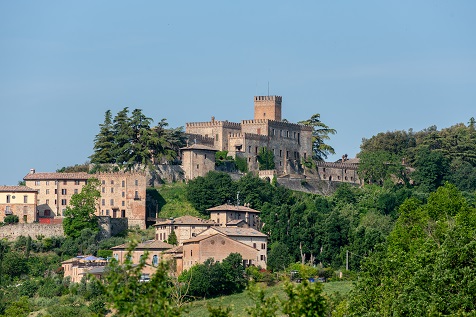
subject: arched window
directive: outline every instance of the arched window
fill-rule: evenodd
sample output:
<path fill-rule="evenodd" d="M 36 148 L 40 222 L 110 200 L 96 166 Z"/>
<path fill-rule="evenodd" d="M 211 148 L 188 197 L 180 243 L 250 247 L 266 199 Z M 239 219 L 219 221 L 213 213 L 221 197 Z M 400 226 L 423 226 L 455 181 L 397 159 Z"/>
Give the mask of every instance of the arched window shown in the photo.
<path fill-rule="evenodd" d="M 152 264 L 153 266 L 157 266 L 158 264 L 158 256 L 156 255 L 154 255 L 152 259 Z"/>

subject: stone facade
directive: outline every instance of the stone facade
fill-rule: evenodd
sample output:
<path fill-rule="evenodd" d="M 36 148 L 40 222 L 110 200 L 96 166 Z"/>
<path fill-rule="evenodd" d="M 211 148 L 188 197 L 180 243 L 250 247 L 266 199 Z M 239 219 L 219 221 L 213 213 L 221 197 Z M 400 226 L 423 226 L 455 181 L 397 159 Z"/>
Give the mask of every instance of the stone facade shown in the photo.
<path fill-rule="evenodd" d="M 256 96 L 254 100 L 255 116 L 253 120 L 244 120 L 239 123 L 224 121 L 216 121 L 214 117 L 208 122 L 186 123 L 186 132 L 196 144 L 206 139 L 206 147 L 212 146 L 209 138 L 213 139 L 213 148 L 217 151 L 228 151 L 229 155 L 233 157 L 239 156 L 245 158 L 248 163 L 248 170 L 253 171 L 259 170 L 257 158 L 260 148 L 264 147 L 274 152 L 275 167 L 278 175 L 300 172 L 299 167 L 302 160 L 312 156 L 312 128 L 310 127 L 281 121 L 281 112 L 282 96 Z M 197 157 L 189 156 L 185 159 L 186 154 L 183 152 L 183 163 L 185 171 L 190 170 L 190 166 L 196 166 L 195 159 L 201 159 Z M 215 168 L 210 165 L 204 165 L 201 175 Z M 188 173 L 190 180 L 194 175 Z M 195 137 L 201 135 L 202 139 Z"/>
<path fill-rule="evenodd" d="M 210 220 L 218 224 L 223 227 L 227 227 L 230 226 L 230 222 L 234 222 L 238 220 L 244 220 L 247 226 L 254 229 L 261 230 L 262 224 L 259 217 L 260 211 L 252 209 L 247 206 L 235 205 L 224 204 L 219 206 L 213 207 L 207 210 L 210 214 Z"/>
<path fill-rule="evenodd" d="M 171 218 L 164 221 L 158 223 L 154 225 L 156 230 L 155 239 L 160 241 L 164 241 L 168 240 L 170 234 L 173 230 L 175 232 L 177 239 L 179 245 L 182 245 L 184 241 L 192 238 L 196 236 L 207 229 L 213 226 L 218 226 L 218 224 L 213 221 L 191 216 L 183 216 L 176 218 Z"/>
<path fill-rule="evenodd" d="M 358 167 L 358 163 L 354 161 L 348 162 L 344 161 L 343 163 L 341 162 L 334 163 L 328 162 L 317 162 L 317 173 L 318 179 L 327 181 L 332 182 L 339 182 L 355 184 L 361 185 L 361 181 L 357 173 Z"/>
<path fill-rule="evenodd" d="M 25 224 L 20 222 L 19 224 L 7 225 L 0 227 L 0 238 L 5 238 L 9 240 L 14 240 L 21 236 L 29 236 L 34 239 L 38 236 L 49 237 L 64 236 L 64 233 L 62 224 L 52 224 L 30 223 Z"/>
<path fill-rule="evenodd" d="M 188 180 L 193 179 L 200 176 L 204 176 L 210 171 L 215 169 L 215 153 L 218 151 L 205 145 L 193 144 L 193 145 L 181 148 L 182 156 L 182 167 L 184 171 L 185 177 Z"/>
<path fill-rule="evenodd" d="M 0 221 L 4 222 L 5 217 L 9 215 L 16 215 L 21 223 L 32 223 L 37 221 L 37 190 L 25 186 L 0 186 Z"/>
<path fill-rule="evenodd" d="M 74 173 L 38 173 L 33 169 L 24 178 L 26 185 L 34 189 L 38 192 L 37 199 L 37 208 L 39 221 L 43 218 L 57 218 L 62 219 L 73 194 L 81 192 L 82 188 L 87 182 L 88 178 L 97 178 L 100 182 L 100 188 L 101 196 L 97 209 L 97 216 L 110 216 L 113 218 L 128 218 L 128 225 L 131 227 L 139 226 L 141 228 L 146 228 L 146 177 L 144 172 L 120 172 L 89 174 L 84 172 Z"/>
<path fill-rule="evenodd" d="M 183 267 L 177 269 L 184 270 L 188 270 L 194 265 L 204 263 L 207 259 L 211 258 L 217 261 L 221 261 L 227 257 L 232 253 L 240 253 L 243 259 L 245 266 L 254 264 L 257 257 L 257 250 L 245 244 L 224 235 L 217 233 L 210 235 L 200 235 L 195 238 L 185 241 L 183 245 L 183 252 L 182 263 Z"/>

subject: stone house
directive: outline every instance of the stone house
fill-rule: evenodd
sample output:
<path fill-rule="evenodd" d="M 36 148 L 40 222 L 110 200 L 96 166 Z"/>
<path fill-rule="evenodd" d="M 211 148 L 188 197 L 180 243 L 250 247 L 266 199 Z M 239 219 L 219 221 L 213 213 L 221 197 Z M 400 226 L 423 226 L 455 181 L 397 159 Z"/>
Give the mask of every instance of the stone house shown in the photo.
<path fill-rule="evenodd" d="M 181 262 L 183 266 L 181 268 L 177 266 L 177 271 L 189 270 L 194 265 L 199 264 L 203 264 L 207 259 L 211 258 L 217 261 L 221 261 L 232 253 L 240 253 L 243 259 L 243 264 L 246 266 L 255 264 L 255 260 L 257 257 L 257 250 L 241 242 L 231 238 L 218 232 L 210 234 L 201 234 L 194 238 L 184 241 L 182 248 L 183 252 Z"/>
<path fill-rule="evenodd" d="M 109 216 L 113 218 L 128 218 L 129 227 L 139 226 L 141 228 L 146 228 L 146 178 L 144 173 L 136 172 L 120 172 L 89 174 L 84 172 L 72 173 L 38 173 L 33 168 L 24 178 L 27 186 L 38 191 L 37 200 L 38 221 L 46 223 L 51 223 L 55 220 L 61 220 L 73 194 L 79 193 L 89 178 L 97 178 L 101 185 L 100 189 L 101 195 L 97 209 L 97 216 Z"/>
<path fill-rule="evenodd" d="M 0 186 L 0 221 L 4 222 L 5 216 L 14 215 L 18 216 L 19 222 L 30 223 L 37 221 L 37 190 L 26 186 Z"/>
<path fill-rule="evenodd" d="M 334 162 L 317 162 L 317 173 L 318 179 L 331 182 L 341 182 L 361 185 L 361 181 L 357 173 L 359 162 L 358 158 L 347 159 L 347 155 L 343 155 L 341 160 Z"/>
<path fill-rule="evenodd" d="M 163 258 L 163 252 L 173 247 L 174 246 L 161 241 L 155 240 L 150 240 L 138 244 L 132 252 L 131 256 L 131 260 L 133 264 L 139 263 L 142 257 L 147 253 L 147 258 L 145 261 L 145 266 L 142 273 L 145 280 L 152 274 L 154 273 L 159 263 Z M 111 248 L 113 252 L 113 257 L 121 264 L 125 262 L 127 258 L 129 244 L 123 244 L 118 246 Z"/>
<path fill-rule="evenodd" d="M 186 215 L 181 217 L 175 218 L 171 218 L 160 222 L 154 225 L 155 229 L 155 239 L 161 241 L 167 241 L 172 231 L 174 231 L 177 237 L 178 244 L 181 245 L 184 241 L 192 238 L 196 236 L 200 233 L 213 226 L 217 226 L 220 225 L 213 221 L 191 216 Z"/>
<path fill-rule="evenodd" d="M 84 276 L 88 274 L 92 274 L 99 278 L 101 277 L 107 264 L 107 260 L 102 258 L 98 258 L 91 255 L 87 255 L 83 256 L 78 256 L 67 260 L 62 262 L 61 261 L 64 274 L 64 277 L 70 277 L 72 283 L 79 283 Z"/>
<path fill-rule="evenodd" d="M 210 122 L 195 122 L 186 124 L 186 132 L 195 143 L 203 141 L 203 145 L 218 151 L 228 151 L 228 155 L 245 159 L 248 164 L 248 170 L 253 171 L 258 171 L 258 155 L 260 148 L 264 147 L 273 152 L 276 171 L 280 175 L 295 173 L 300 173 L 300 163 L 312 155 L 312 127 L 282 121 L 281 114 L 282 96 L 254 96 L 254 120 L 243 120 L 239 123 L 224 121 L 217 121 L 213 116 Z M 201 157 L 184 152 L 183 167 L 186 179 L 192 179 L 197 176 L 197 165 L 203 175 L 214 168 L 209 161 L 204 165 L 203 158 L 206 153 L 203 152 Z M 194 153 L 194 149 L 185 150 Z M 196 138 L 197 134 L 203 138 Z M 213 146 L 210 145 L 213 139 Z"/>
<path fill-rule="evenodd" d="M 247 206 L 237 205 L 226 204 L 214 207 L 207 209 L 210 214 L 210 219 L 221 226 L 229 227 L 230 226 L 236 226 L 240 225 L 240 221 L 236 220 L 244 220 L 246 225 L 257 230 L 261 229 L 262 225 L 259 217 L 260 211 L 251 208 Z"/>
<path fill-rule="evenodd" d="M 251 228 L 229 227 L 211 227 L 196 237 L 211 235 L 218 233 L 231 239 L 237 241 L 246 245 L 252 248 L 255 252 L 254 258 L 247 258 L 253 261 L 247 263 L 265 268 L 266 268 L 267 254 L 267 235 L 264 234 L 255 229 Z"/>

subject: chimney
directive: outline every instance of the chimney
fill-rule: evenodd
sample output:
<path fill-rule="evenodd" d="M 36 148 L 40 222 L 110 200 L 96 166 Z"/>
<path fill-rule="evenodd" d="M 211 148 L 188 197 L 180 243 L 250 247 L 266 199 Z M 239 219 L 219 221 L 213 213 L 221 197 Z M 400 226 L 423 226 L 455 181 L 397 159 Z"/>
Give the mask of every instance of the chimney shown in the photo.
<path fill-rule="evenodd" d="M 33 168 L 31 168 L 29 174 L 35 174 L 35 169 Z"/>

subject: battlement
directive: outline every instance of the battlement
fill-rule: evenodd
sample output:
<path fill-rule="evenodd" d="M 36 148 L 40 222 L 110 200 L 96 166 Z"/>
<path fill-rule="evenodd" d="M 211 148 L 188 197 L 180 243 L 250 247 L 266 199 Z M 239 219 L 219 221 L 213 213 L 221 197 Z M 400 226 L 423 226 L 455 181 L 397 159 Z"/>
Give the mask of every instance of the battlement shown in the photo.
<path fill-rule="evenodd" d="M 299 124 L 280 121 L 271 120 L 267 119 L 256 119 L 252 120 L 242 120 L 241 123 L 242 125 L 253 124 L 266 124 L 269 126 L 280 128 L 289 129 L 299 129 L 305 131 L 312 131 L 312 127 L 307 126 Z"/>
<path fill-rule="evenodd" d="M 186 127 L 202 128 L 207 127 L 215 127 L 234 128 L 238 128 L 242 127 L 240 123 L 230 122 L 228 120 L 222 121 L 217 121 L 211 120 L 213 121 L 203 122 L 194 122 L 186 123 Z"/>
<path fill-rule="evenodd" d="M 210 137 L 208 137 L 198 134 L 190 133 L 186 133 L 189 143 L 195 143 L 195 142 L 199 144 L 208 145 L 213 147 L 214 145 L 214 138 Z"/>
<path fill-rule="evenodd" d="M 333 168 L 346 169 L 357 170 L 359 165 L 354 163 L 342 163 L 324 162 L 317 162 L 316 166 L 321 167 Z"/>
<path fill-rule="evenodd" d="M 274 101 L 278 103 L 282 103 L 282 96 L 254 96 L 254 100 L 255 102 L 264 101 Z"/>

